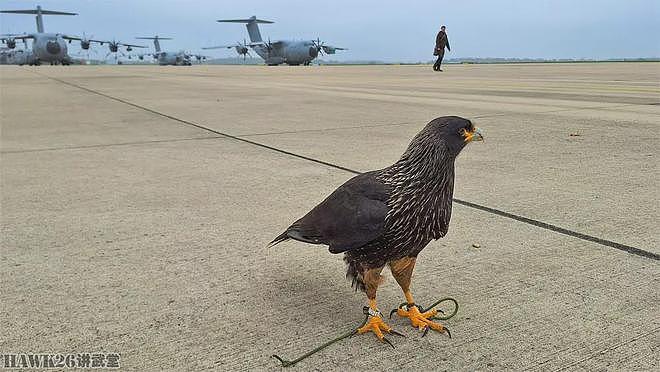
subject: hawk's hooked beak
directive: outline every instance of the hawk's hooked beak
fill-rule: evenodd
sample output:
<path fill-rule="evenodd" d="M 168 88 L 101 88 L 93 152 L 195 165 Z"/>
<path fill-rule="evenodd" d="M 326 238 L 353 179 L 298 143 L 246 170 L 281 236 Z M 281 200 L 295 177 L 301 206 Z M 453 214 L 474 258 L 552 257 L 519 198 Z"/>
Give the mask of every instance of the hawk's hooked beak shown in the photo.
<path fill-rule="evenodd" d="M 484 139 L 480 130 L 480 129 L 475 127 L 474 131 L 470 132 L 471 131 L 465 131 L 464 134 L 465 142 L 470 143 L 468 142 L 477 141 L 483 141 Z"/>

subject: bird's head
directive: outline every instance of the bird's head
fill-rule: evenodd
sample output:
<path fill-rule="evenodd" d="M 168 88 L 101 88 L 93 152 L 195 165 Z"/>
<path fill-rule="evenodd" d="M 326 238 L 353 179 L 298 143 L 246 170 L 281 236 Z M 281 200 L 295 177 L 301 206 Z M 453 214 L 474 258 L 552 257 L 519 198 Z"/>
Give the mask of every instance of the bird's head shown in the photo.
<path fill-rule="evenodd" d="M 445 146 L 450 156 L 456 157 L 467 144 L 474 141 L 483 141 L 483 136 L 479 129 L 475 127 L 471 121 L 462 117 L 452 116 L 446 116 L 437 118 L 430 122 L 424 130 L 429 132 L 429 137 L 436 145 Z"/>
<path fill-rule="evenodd" d="M 451 160 L 457 157 L 463 148 L 469 143 L 475 141 L 483 141 L 483 137 L 479 129 L 475 127 L 470 120 L 456 116 L 445 116 L 434 119 L 430 122 L 415 136 L 397 164 L 401 165 L 406 164 L 412 165 L 414 171 L 419 171 L 425 169 L 437 169 L 437 167 L 428 165 L 434 164 L 440 166 L 444 166 Z"/>

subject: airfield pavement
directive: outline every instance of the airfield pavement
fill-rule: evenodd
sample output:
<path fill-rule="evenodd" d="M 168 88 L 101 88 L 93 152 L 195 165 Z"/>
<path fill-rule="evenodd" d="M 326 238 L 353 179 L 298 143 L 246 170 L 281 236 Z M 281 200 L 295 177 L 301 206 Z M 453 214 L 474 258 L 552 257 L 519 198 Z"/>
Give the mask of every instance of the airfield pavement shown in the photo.
<path fill-rule="evenodd" d="M 341 255 L 331 255 L 324 247 L 288 242 L 267 250 L 264 245 L 353 174 L 344 168 L 362 172 L 395 162 L 411 139 L 429 120 L 442 115 L 465 115 L 483 129 L 486 142 L 470 144 L 457 160 L 456 198 L 476 205 L 454 204 L 450 233 L 421 252 L 413 279 L 413 293 L 423 306 L 448 295 L 460 301 L 459 315 L 443 323 L 451 329 L 453 338 L 437 333 L 424 336 L 396 316 L 388 323 L 408 337 L 389 336 L 396 349 L 377 342 L 373 334 L 349 338 L 299 363 L 291 370 L 660 370 L 660 222 L 658 167 L 660 152 L 660 63 L 581 63 L 575 64 L 445 65 L 445 73 L 433 73 L 430 66 L 324 66 L 320 67 L 208 66 L 178 67 L 138 66 L 0 67 L 2 254 L 0 258 L 0 353 L 119 352 L 123 370 L 279 370 L 274 352 L 290 359 L 362 323 L 365 297 L 349 287 Z M 388 269 L 377 298 L 384 313 L 404 300 Z"/>

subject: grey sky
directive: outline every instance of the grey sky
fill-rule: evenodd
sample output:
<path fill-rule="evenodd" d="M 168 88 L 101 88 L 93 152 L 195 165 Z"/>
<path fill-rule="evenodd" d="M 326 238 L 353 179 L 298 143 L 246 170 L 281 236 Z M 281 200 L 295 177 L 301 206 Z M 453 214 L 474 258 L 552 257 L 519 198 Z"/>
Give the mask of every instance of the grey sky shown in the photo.
<path fill-rule="evenodd" d="M 176 39 L 164 44 L 165 49 L 198 50 L 203 46 L 235 42 L 247 37 L 245 26 L 238 24 L 221 24 L 214 21 L 221 18 L 243 18 L 253 15 L 276 22 L 271 25 L 261 25 L 262 36 L 274 39 L 309 39 L 318 37 L 330 44 L 350 48 L 348 52 L 338 52 L 332 59 L 342 60 L 426 61 L 431 59 L 435 35 L 441 24 L 446 24 L 452 51 L 446 57 L 612 58 L 619 57 L 660 57 L 660 0 L 567 0 L 545 1 L 518 0 L 484 1 L 480 0 L 360 1 L 338 0 L 331 1 L 287 0 L 196 1 L 154 0 L 125 1 L 121 0 L 44 0 L 36 2 L 10 0 L 0 2 L 2 9 L 32 8 L 39 4 L 46 9 L 79 12 L 76 17 L 50 16 L 44 20 L 46 31 L 93 35 L 98 38 L 135 42 L 134 36 L 167 35 Z M 5 32 L 33 32 L 35 28 L 34 16 L 2 14 L 0 18 L 0 31 Z M 224 50 L 212 53 L 216 56 L 234 56 L 233 51 Z"/>

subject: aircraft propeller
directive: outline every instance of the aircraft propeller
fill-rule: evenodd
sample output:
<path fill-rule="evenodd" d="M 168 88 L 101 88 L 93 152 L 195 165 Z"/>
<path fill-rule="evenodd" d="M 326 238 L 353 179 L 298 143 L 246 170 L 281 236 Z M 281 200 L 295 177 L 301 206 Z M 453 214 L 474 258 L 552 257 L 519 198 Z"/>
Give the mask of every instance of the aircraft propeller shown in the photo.
<path fill-rule="evenodd" d="M 92 40 L 90 39 L 94 36 L 87 37 L 84 31 L 83 34 L 83 35 L 80 41 L 81 48 L 85 50 L 89 50 L 90 48 L 91 42 Z"/>
<path fill-rule="evenodd" d="M 243 56 L 244 62 L 246 58 L 246 56 L 248 56 L 252 57 L 253 56 L 249 53 L 249 49 L 250 45 L 249 46 L 244 38 L 243 42 L 238 41 L 234 44 L 230 45 L 207 47 L 202 48 L 202 49 L 207 50 L 211 49 L 230 48 L 234 48 L 239 55 Z"/>
<path fill-rule="evenodd" d="M 125 47 L 127 52 L 131 52 L 135 48 L 146 48 L 145 46 L 130 44 L 123 43 L 120 41 L 114 39 L 111 41 L 107 41 L 109 50 L 109 53 L 106 54 L 106 59 L 111 54 L 115 53 L 115 61 L 117 58 L 117 54 L 119 54 L 123 57 L 127 56 L 121 51 L 120 47 Z M 128 58 L 131 59 L 130 53 Z M 103 42 L 100 44 L 103 45 Z"/>
<path fill-rule="evenodd" d="M 335 54 L 337 50 L 347 50 L 347 48 L 338 47 L 327 45 L 323 42 L 317 37 L 317 39 L 312 41 L 317 49 L 318 52 L 322 55 L 331 54 Z"/>
<path fill-rule="evenodd" d="M 85 33 L 86 32 L 83 32 L 83 36 L 80 40 L 80 44 L 81 48 L 82 49 L 87 51 L 87 60 L 91 60 L 91 52 L 98 56 L 98 53 L 96 49 L 91 48 L 91 42 L 93 41 L 98 42 L 103 46 L 103 42 L 94 40 L 92 40 L 93 36 L 90 35 L 88 38 Z"/>
<path fill-rule="evenodd" d="M 239 42 L 237 42 L 237 44 L 236 49 L 239 54 L 243 56 L 243 59 L 245 62 L 246 56 L 250 56 L 251 59 L 252 57 L 249 52 L 249 49 L 246 42 L 246 39 L 244 39 L 242 44 Z"/>
<path fill-rule="evenodd" d="M 270 59 L 270 55 L 273 48 L 273 47 L 269 36 L 268 41 L 267 45 L 266 43 L 267 54 L 269 59 Z"/>
<path fill-rule="evenodd" d="M 116 53 L 119 51 L 119 47 L 121 44 L 120 42 L 113 39 L 113 41 L 110 41 L 108 44 L 108 48 L 109 46 L 110 53 Z"/>
<path fill-rule="evenodd" d="M 14 49 L 16 46 L 16 41 L 15 36 L 19 36 L 22 34 L 18 34 L 9 33 L 0 35 L 1 36 L 6 36 L 6 38 L 2 38 L 2 42 L 6 44 L 8 49 Z M 27 48 L 27 43 L 25 37 L 23 40 Z"/>
<path fill-rule="evenodd" d="M 319 37 L 316 38 L 318 39 L 312 41 L 314 44 L 316 48 L 318 53 L 322 55 L 325 55 L 324 50 L 325 52 L 325 49 L 324 42 L 321 42 Z"/>

